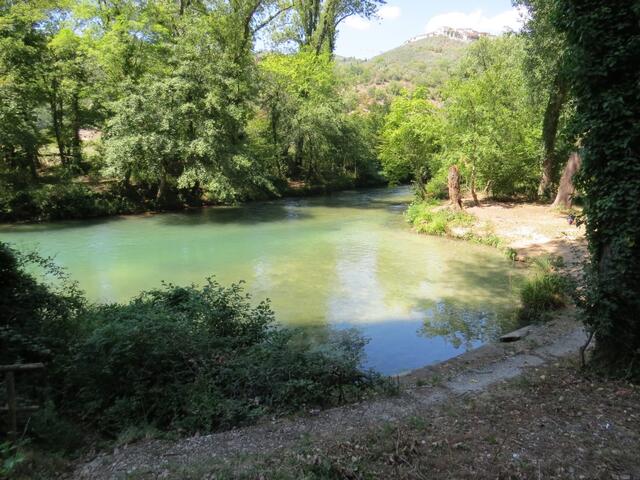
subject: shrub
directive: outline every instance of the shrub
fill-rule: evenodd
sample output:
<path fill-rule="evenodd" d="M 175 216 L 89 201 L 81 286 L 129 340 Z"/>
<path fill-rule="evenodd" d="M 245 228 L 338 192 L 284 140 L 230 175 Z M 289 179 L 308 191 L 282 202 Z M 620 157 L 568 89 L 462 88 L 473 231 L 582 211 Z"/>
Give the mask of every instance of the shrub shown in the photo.
<path fill-rule="evenodd" d="M 21 385 L 20 392 L 34 391 L 40 401 L 46 395 L 51 401 L 33 418 L 34 438 L 42 444 L 64 449 L 72 448 L 74 433 L 79 426 L 89 427 L 103 434 L 131 436 L 132 432 L 153 430 L 208 431 L 248 424 L 264 414 L 282 414 L 313 406 L 324 407 L 355 399 L 386 385 L 377 374 L 360 370 L 364 341 L 356 333 L 321 330 L 316 333 L 278 328 L 268 302 L 253 305 L 240 283 L 225 287 L 210 278 L 203 286 L 180 287 L 168 284 L 159 289 L 142 293 L 128 304 L 88 305 L 79 291 L 51 262 L 34 254 L 22 255 L 0 242 L 0 305 L 2 312 L 0 327 L 0 362 L 5 363 L 39 361 L 47 362 L 48 387 L 39 386 L 32 377 L 23 377 L 29 384 Z M 24 270 L 36 267 L 57 276 L 57 286 L 48 285 Z"/>
<path fill-rule="evenodd" d="M 0 442 L 0 478 L 10 478 L 20 464 L 24 462 L 25 458 L 19 449 L 19 445 L 6 441 Z"/>
<path fill-rule="evenodd" d="M 0 363 L 5 364 L 24 362 L 50 361 L 54 355 L 65 351 L 76 336 L 76 325 L 74 320 L 78 312 L 84 309 L 84 299 L 77 287 L 50 259 L 45 259 L 34 253 L 22 254 L 0 241 L 0 321 Z M 26 269 L 42 272 L 55 280 L 49 286 L 37 280 L 35 273 L 26 273 Z"/>
<path fill-rule="evenodd" d="M 559 266 L 558 261 L 546 258 L 536 259 L 533 266 L 534 272 L 524 283 L 521 290 L 521 308 L 519 314 L 520 323 L 527 324 L 546 320 L 551 312 L 566 306 L 571 283 L 568 278 L 557 271 Z"/>
<path fill-rule="evenodd" d="M 33 220 L 37 221 L 99 217 L 131 212 L 136 210 L 136 206 L 119 192 L 96 192 L 84 184 L 71 184 L 41 185 L 27 190 L 13 191 L 7 188 L 0 196 L 0 221 L 12 221 Z"/>
<path fill-rule="evenodd" d="M 85 313 L 85 322 L 93 325 L 91 333 L 79 343 L 66 371 L 67 383 L 67 407 L 106 433 L 115 434 L 133 425 L 151 425 L 161 429 L 212 430 L 249 423 L 265 413 L 285 413 L 309 406 L 325 406 L 344 400 L 342 393 L 350 388 L 374 387 L 377 376 L 359 371 L 360 356 L 364 342 L 355 337 L 333 336 L 320 347 L 302 340 L 298 332 L 276 328 L 272 311 L 266 302 L 252 308 L 239 283 L 225 288 L 210 278 L 202 288 L 167 285 L 162 289 L 144 293 L 127 305 L 100 306 Z"/>

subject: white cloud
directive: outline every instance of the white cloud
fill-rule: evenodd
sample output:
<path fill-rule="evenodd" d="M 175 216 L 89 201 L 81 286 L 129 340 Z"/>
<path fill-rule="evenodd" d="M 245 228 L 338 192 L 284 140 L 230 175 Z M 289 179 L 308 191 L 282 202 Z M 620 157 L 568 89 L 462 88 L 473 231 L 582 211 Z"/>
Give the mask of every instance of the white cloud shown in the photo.
<path fill-rule="evenodd" d="M 496 35 L 503 33 L 510 30 L 519 31 L 522 27 L 525 20 L 526 9 L 516 7 L 493 16 L 485 15 L 482 10 L 476 10 L 470 13 L 458 12 L 451 12 L 438 15 L 430 19 L 426 26 L 426 31 L 431 32 L 441 27 L 464 28 L 470 28 L 477 31 L 490 33 Z"/>
<path fill-rule="evenodd" d="M 378 11 L 378 15 L 381 19 L 386 20 L 393 20 L 398 19 L 401 15 L 401 11 L 400 7 L 396 6 L 388 5 L 383 5 Z"/>
<path fill-rule="evenodd" d="M 351 16 L 344 20 L 344 25 L 349 28 L 362 31 L 368 30 L 376 24 L 372 21 L 356 16 Z M 402 13 L 399 6 L 385 5 L 380 8 L 377 13 L 377 18 L 381 21 L 398 19 Z"/>
<path fill-rule="evenodd" d="M 356 16 L 352 16 L 345 19 L 344 24 L 346 27 L 362 31 L 370 29 L 373 24 L 367 20 Z"/>

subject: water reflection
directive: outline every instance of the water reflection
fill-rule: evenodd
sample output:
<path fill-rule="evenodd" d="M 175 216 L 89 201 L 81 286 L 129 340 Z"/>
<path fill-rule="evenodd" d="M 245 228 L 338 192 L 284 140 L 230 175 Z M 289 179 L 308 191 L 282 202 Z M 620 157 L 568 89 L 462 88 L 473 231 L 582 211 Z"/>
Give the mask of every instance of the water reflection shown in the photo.
<path fill-rule="evenodd" d="M 287 325 L 325 330 L 328 325 L 341 329 L 356 328 L 371 340 L 366 348 L 367 365 L 386 373 L 395 373 L 449 358 L 495 336 L 512 320 L 519 273 L 494 249 L 447 240 L 416 235 L 409 230 L 402 217 L 404 206 L 412 197 L 407 188 L 342 193 L 325 197 L 276 201 L 229 208 L 212 208 L 196 212 L 134 217 L 108 222 L 66 223 L 64 228 L 52 225 L 0 228 L 0 239 L 28 247 L 38 245 L 44 255 L 52 255 L 77 279 L 93 301 L 125 301 L 144 289 L 156 288 L 164 280 L 177 284 L 197 283 L 212 275 L 223 284 L 245 280 L 254 299 L 270 298 L 278 319 Z"/>

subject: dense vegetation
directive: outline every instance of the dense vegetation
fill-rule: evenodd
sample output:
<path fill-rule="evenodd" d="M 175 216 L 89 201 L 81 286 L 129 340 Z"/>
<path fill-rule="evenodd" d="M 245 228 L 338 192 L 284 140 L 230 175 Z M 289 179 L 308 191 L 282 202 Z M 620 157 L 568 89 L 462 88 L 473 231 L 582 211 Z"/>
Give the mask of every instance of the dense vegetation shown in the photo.
<path fill-rule="evenodd" d="M 534 24 L 525 38 L 514 35 L 467 44 L 437 37 L 412 42 L 365 62 L 333 58 L 338 23 L 352 15 L 373 16 L 380 0 L 291 2 L 276 0 L 109 2 L 70 0 L 14 0 L 0 6 L 0 72 L 3 103 L 0 108 L 0 220 L 51 219 L 98 216 L 146 210 L 234 202 L 292 193 L 378 183 L 384 179 L 393 182 L 414 181 L 422 198 L 443 196 L 448 166 L 456 164 L 463 173 L 463 184 L 474 196 L 478 188 L 496 196 L 537 197 L 556 182 L 573 138 L 566 127 L 571 111 L 565 90 L 551 113 L 542 107 L 554 91 L 550 72 L 559 71 L 557 56 L 543 52 L 561 50 L 556 41 L 536 47 L 550 36 L 548 23 Z M 256 54 L 254 47 L 258 38 L 277 49 Z"/>
<path fill-rule="evenodd" d="M 76 447 L 83 428 L 112 437 L 134 429 L 179 430 L 185 432 L 209 431 L 247 424 L 266 414 L 279 414 L 351 401 L 384 385 L 377 375 L 360 370 L 364 341 L 352 332 L 319 331 L 312 340 L 307 333 L 278 328 L 267 302 L 252 306 L 241 285 L 225 287 L 210 279 L 202 287 L 165 285 L 162 289 L 142 293 L 128 304 L 90 305 L 73 283 L 49 261 L 34 254 L 23 255 L 0 242 L 0 297 L 3 314 L 0 321 L 0 364 L 42 361 L 47 363 L 47 383 L 26 375 L 20 376 L 20 393 L 36 401 L 48 400 L 51 404 L 33 418 L 31 435 L 36 439 L 52 443 L 53 448 Z M 50 278 L 46 284 L 38 275 Z"/>
<path fill-rule="evenodd" d="M 0 172 L 0 219 L 9 220 L 94 216 L 146 209 L 229 202 L 275 195 L 287 191 L 290 179 L 307 185 L 342 186 L 378 181 L 374 143 L 367 122 L 351 115 L 338 92 L 332 57 L 338 24 L 350 15 L 371 16 L 380 1 L 281 2 L 276 0 L 128 1 L 14 0 L 0 5 Z M 297 44 L 295 54 L 254 55 L 254 39 L 276 25 L 280 28 L 274 38 L 284 45 Z"/>
<path fill-rule="evenodd" d="M 334 188 L 378 182 L 414 182 L 419 199 L 445 198 L 449 168 L 455 165 L 462 174 L 462 185 L 477 202 L 478 191 L 497 197 L 545 199 L 551 196 L 569 152 L 579 148 L 584 163 L 579 178 L 591 255 L 582 307 L 597 341 L 596 360 L 619 375 L 638 378 L 640 349 L 640 240 L 639 93 L 640 11 L 635 1 L 521 0 L 533 13 L 523 34 L 481 40 L 467 47 L 445 41 L 412 45 L 404 49 L 443 53 L 443 61 L 419 63 L 399 74 L 389 59 L 399 51 L 368 62 L 340 61 L 333 57 L 339 22 L 352 15 L 371 17 L 382 0 L 206 0 L 182 1 L 8 0 L 0 8 L 0 220 L 72 218 L 254 199 L 286 193 L 294 186 Z M 53 433 L 88 428 L 113 437 L 133 426 L 194 432 L 246 424 L 263 415 L 337 403 L 379 386 L 379 378 L 360 370 L 361 339 L 328 334 L 321 347 L 295 332 L 276 329 L 268 304 L 252 306 L 240 286 L 224 287 L 211 280 L 203 286 L 173 287 L 143 293 L 127 305 L 89 305 L 78 288 L 49 262 L 36 256 L 19 254 L 0 244 L 0 363 L 47 361 L 48 383 L 23 385 L 28 395 L 53 400 L 31 426 L 42 441 L 63 445 Z M 536 317 L 538 311 L 564 302 L 562 280 L 548 269 L 523 290 L 528 304 L 538 306 L 522 316 Z M 463 212 L 436 211 L 418 202 L 408 213 L 428 233 L 443 234 L 452 221 L 462 225 L 469 221 Z M 256 37 L 266 36 L 279 48 L 256 54 Z M 47 283 L 29 272 L 48 270 Z"/>
<path fill-rule="evenodd" d="M 640 204 L 640 72 L 637 67 L 640 57 L 640 5 L 634 0 L 615 0 L 611 2 L 556 0 L 551 18 L 557 28 L 567 37 L 568 67 L 573 93 L 576 99 L 576 128 L 582 135 L 583 166 L 578 183 L 585 193 L 585 217 L 591 257 L 588 269 L 586 294 L 583 304 L 587 322 L 596 338 L 596 364 L 624 376 L 640 378 L 640 230 L 638 215 Z"/>

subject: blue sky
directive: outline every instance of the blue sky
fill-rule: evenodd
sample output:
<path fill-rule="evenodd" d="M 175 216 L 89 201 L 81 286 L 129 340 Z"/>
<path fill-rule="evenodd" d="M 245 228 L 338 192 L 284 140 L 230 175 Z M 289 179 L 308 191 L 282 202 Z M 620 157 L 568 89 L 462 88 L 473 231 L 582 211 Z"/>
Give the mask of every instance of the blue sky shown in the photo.
<path fill-rule="evenodd" d="M 380 11 L 380 18 L 369 21 L 355 17 L 348 19 L 340 25 L 336 54 L 349 57 L 369 58 L 400 45 L 410 38 L 441 26 L 450 26 L 460 28 L 468 28 L 498 34 L 508 26 L 516 30 L 520 22 L 521 15 L 511 4 L 511 0 L 388 0 L 386 5 Z"/>

